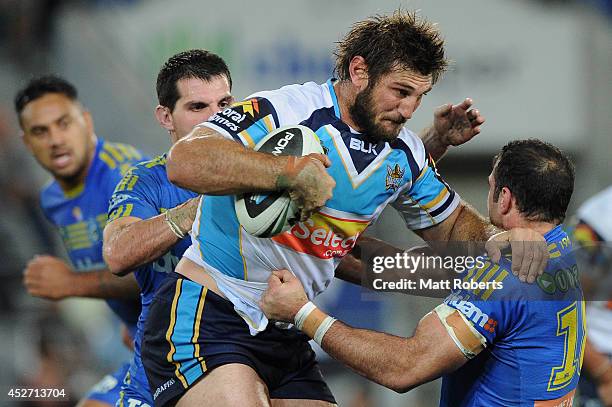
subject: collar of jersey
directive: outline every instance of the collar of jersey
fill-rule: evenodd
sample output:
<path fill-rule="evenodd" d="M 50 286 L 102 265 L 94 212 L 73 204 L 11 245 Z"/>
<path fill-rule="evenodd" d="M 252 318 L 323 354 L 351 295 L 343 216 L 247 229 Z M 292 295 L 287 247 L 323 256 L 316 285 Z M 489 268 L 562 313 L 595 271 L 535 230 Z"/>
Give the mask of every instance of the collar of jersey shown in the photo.
<path fill-rule="evenodd" d="M 341 119 L 340 109 L 339 106 L 336 93 L 335 94 L 334 83 L 338 80 L 335 78 L 329 78 L 327 82 L 328 87 L 332 101 L 334 109 L 334 112 L 337 118 Z"/>

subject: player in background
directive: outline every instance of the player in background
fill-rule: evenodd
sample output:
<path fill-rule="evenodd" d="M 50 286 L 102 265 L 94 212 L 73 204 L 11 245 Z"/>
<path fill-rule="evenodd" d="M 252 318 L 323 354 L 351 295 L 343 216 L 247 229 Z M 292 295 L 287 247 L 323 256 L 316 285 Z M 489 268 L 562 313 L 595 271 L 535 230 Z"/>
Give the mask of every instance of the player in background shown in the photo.
<path fill-rule="evenodd" d="M 386 204 L 394 202 L 409 226 L 427 240 L 485 240 L 498 231 L 467 205 L 443 182 L 425 153 L 422 141 L 403 126 L 445 68 L 443 43 L 433 25 L 399 11 L 392 16 L 382 16 L 357 23 L 339 46 L 337 69 L 340 79 L 318 85 L 312 82 L 260 93 L 216 115 L 173 146 L 167 160 L 168 179 L 180 186 L 205 194 L 192 229 L 193 243 L 177 267 L 179 278 L 172 276 L 157 291 L 145 328 L 142 357 L 157 406 L 175 402 L 179 405 L 264 405 L 290 403 L 294 405 L 328 405 L 335 402 L 321 375 L 305 335 L 268 323 L 257 303 L 273 270 L 301 266 L 297 271 L 311 299 L 327 287 L 339 262 L 350 250 L 367 225 L 374 221 Z M 240 229 L 234 210 L 232 194 L 253 191 L 271 191 L 288 189 L 302 208 L 302 222 L 289 231 L 270 239 L 253 238 Z M 328 156 L 277 157 L 252 151 L 253 146 L 272 130 L 290 124 L 302 124 L 314 129 Z M 529 250 L 523 267 L 537 269 L 544 261 L 544 243 L 535 253 Z M 503 234 L 504 240 L 521 235 L 532 241 L 543 236 L 526 228 Z M 329 246 L 337 239 L 319 239 L 330 232 L 342 238 L 343 250 Z M 468 127 L 477 129 L 479 114 L 467 112 Z M 235 382 L 240 382 L 240 392 L 235 391 Z"/>
<path fill-rule="evenodd" d="M 261 306 L 269 318 L 292 322 L 311 338 L 315 339 L 327 353 L 364 376 L 398 392 L 404 392 L 443 375 L 441 406 L 571 406 L 579 378 L 586 337 L 583 299 L 570 240 L 561 225 L 573 191 L 574 173 L 573 165 L 559 149 L 541 141 L 534 139 L 509 142 L 496 157 L 489 179 L 488 212 L 493 224 L 506 230 L 516 227 L 527 227 L 545 235 L 551 258 L 545 271 L 536 284 L 525 284 L 512 274 L 510 259 L 504 255 L 498 265 L 486 258 L 485 265 L 468 271 L 463 277 L 464 281 L 498 281 L 504 288 L 487 290 L 457 290 L 420 321 L 413 336 L 408 338 L 350 327 L 326 315 L 309 301 L 299 280 L 288 270 L 276 271 L 269 279 L 269 286 L 261 301 Z M 566 280 L 564 288 L 553 282 Z"/>
<path fill-rule="evenodd" d="M 40 197 L 42 210 L 46 216 L 58 229 L 70 259 L 71 265 L 56 257 L 44 255 L 34 257 L 28 264 L 24 274 L 24 283 L 30 295 L 53 300 L 58 300 L 69 297 L 88 297 L 104 299 L 127 328 L 132 338 L 140 310 L 138 298 L 139 289 L 134 277 L 120 278 L 110 272 L 102 258 L 102 231 L 106 223 L 108 202 L 116 185 L 128 168 L 145 158 L 136 148 L 125 144 L 107 142 L 96 136 L 91 115 L 79 102 L 76 88 L 61 77 L 47 76 L 30 81 L 15 97 L 15 106 L 22 132 L 23 141 L 40 165 L 52 175 L 53 179 L 42 191 Z M 128 366 L 127 362 L 117 372 L 106 376 L 80 403 L 88 407 L 113 405 L 119 394 L 120 385 Z"/>
<path fill-rule="evenodd" d="M 175 267 L 184 252 L 191 243 L 188 233 L 191 229 L 200 195 L 171 184 L 166 175 L 166 153 L 152 160 L 141 163 L 131 169 L 114 191 L 109 210 L 109 221 L 104 231 L 104 257 L 112 272 L 118 275 L 125 275 L 133 271 L 141 288 L 141 300 L 142 308 L 134 343 L 134 357 L 124 384 L 118 406 L 153 406 L 153 399 L 140 357 L 142 331 L 153 295 L 160 284 Z M 154 112 L 160 125 L 168 131 L 172 145 L 186 136 L 195 126 L 232 103 L 231 88 L 232 82 L 230 72 L 222 58 L 210 52 L 196 49 L 179 53 L 169 58 L 162 67 L 157 78 L 158 105 Z"/>
<path fill-rule="evenodd" d="M 612 254 L 611 246 L 612 238 L 612 217 L 609 213 L 612 209 L 612 187 L 609 187 L 584 202 L 577 211 L 573 236 L 578 248 L 576 257 L 585 265 L 582 277 L 585 294 L 589 300 L 586 310 L 588 325 L 588 337 L 584 360 L 584 374 L 579 385 L 578 407 L 591 407 L 612 406 L 612 302 L 611 298 Z"/>

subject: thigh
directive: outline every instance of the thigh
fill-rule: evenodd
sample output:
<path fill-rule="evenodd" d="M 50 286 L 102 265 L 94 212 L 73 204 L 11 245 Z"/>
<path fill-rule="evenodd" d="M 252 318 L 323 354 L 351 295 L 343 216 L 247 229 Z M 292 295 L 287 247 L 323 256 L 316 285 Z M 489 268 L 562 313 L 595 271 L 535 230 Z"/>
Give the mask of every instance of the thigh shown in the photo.
<path fill-rule="evenodd" d="M 270 406 L 267 387 L 254 369 L 246 365 L 234 363 L 216 367 L 194 385 L 178 400 L 176 407 L 186 407 L 207 405 L 211 407 L 240 406 L 266 407 Z"/>

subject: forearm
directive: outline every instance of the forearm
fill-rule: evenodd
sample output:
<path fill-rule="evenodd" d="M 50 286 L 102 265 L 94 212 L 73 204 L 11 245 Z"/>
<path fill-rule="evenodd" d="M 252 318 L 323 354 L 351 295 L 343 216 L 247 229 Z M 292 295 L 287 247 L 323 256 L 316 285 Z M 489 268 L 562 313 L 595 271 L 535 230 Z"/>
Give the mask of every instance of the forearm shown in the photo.
<path fill-rule="evenodd" d="M 419 135 L 425 147 L 426 151 L 435 161 L 439 161 L 444 155 L 447 151 L 449 146 L 446 144 L 442 143 L 439 136 L 435 130 L 433 125 L 432 125 L 420 131 Z"/>
<path fill-rule="evenodd" d="M 107 268 L 101 270 L 82 272 L 75 272 L 72 277 L 72 281 L 68 289 L 71 291 L 69 296 L 78 297 L 85 297 L 107 299 L 112 298 L 133 299 L 138 297 L 140 290 L 135 279 L 132 275 L 123 277 L 114 276 Z"/>
<path fill-rule="evenodd" d="M 123 225 L 104 241 L 104 258 L 112 273 L 119 276 L 125 275 L 134 269 L 157 259 L 170 250 L 180 239 L 171 229 L 165 219 L 164 213 L 151 218 Z"/>
<path fill-rule="evenodd" d="M 322 348 L 335 359 L 345 364 L 359 374 L 381 385 L 398 392 L 405 392 L 435 377 L 428 378 L 421 375 L 416 367 L 419 362 L 420 358 L 417 352 L 418 347 L 413 338 L 404 338 L 384 333 L 362 329 L 353 328 L 337 320 L 331 327 L 322 340 Z M 406 382 L 405 377 L 412 377 L 410 384 Z M 412 359 L 405 355 L 413 355 Z"/>
<path fill-rule="evenodd" d="M 481 215 L 470 205 L 462 201 L 458 216 L 450 229 L 447 241 L 456 242 L 463 242 L 467 241 L 476 242 L 485 242 L 492 236 L 497 233 L 501 232 L 501 230 L 492 225 L 490 222 Z"/>
<path fill-rule="evenodd" d="M 204 127 L 199 127 L 188 137 L 176 143 L 169 152 L 167 164 L 168 179 L 178 186 L 203 194 L 214 195 L 227 195 L 247 192 L 270 191 L 278 189 L 277 182 L 287 162 L 288 157 L 279 157 L 269 154 L 259 153 L 244 147 L 234 141 L 223 138 L 214 131 Z"/>

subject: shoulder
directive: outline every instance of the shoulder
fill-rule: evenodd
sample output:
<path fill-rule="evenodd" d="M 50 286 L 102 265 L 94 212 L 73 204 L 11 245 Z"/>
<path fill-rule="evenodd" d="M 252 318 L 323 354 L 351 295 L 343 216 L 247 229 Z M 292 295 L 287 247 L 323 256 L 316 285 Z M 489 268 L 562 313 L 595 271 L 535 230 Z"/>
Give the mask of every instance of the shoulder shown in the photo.
<path fill-rule="evenodd" d="M 97 151 L 97 155 L 95 158 L 102 163 L 102 167 L 111 172 L 117 173 L 121 176 L 127 172 L 129 168 L 147 158 L 144 154 L 134 147 L 130 145 L 122 143 L 109 142 L 103 140 Z"/>
<path fill-rule="evenodd" d="M 165 154 L 156 157 L 150 160 L 141 162 L 131 167 L 122 178 L 115 188 L 115 193 L 122 192 L 145 189 L 149 191 L 163 184 L 169 184 L 166 172 L 166 155 Z"/>
<path fill-rule="evenodd" d="M 407 157 L 409 161 L 414 161 L 420 169 L 423 169 L 427 163 L 427 154 L 422 141 L 417 134 L 405 128 L 400 131 L 400 133 L 395 141 L 390 143 L 391 147 L 397 150 L 401 150 Z"/>
<path fill-rule="evenodd" d="M 58 184 L 53 178 L 44 185 L 40 192 L 39 196 L 41 208 L 45 213 L 51 207 L 56 205 L 59 201 L 63 200 L 64 196 L 63 192 Z"/>
<path fill-rule="evenodd" d="M 299 122 L 310 116 L 313 111 L 325 107 L 331 107 L 333 104 L 329 91 L 326 84 L 321 85 L 313 82 L 308 82 L 303 84 L 296 84 L 284 86 L 282 88 L 270 91 L 264 91 L 253 94 L 250 98 L 263 99 L 274 109 L 281 119 L 281 126 L 284 124 L 282 119 L 286 116 L 290 116 L 285 120 Z"/>

